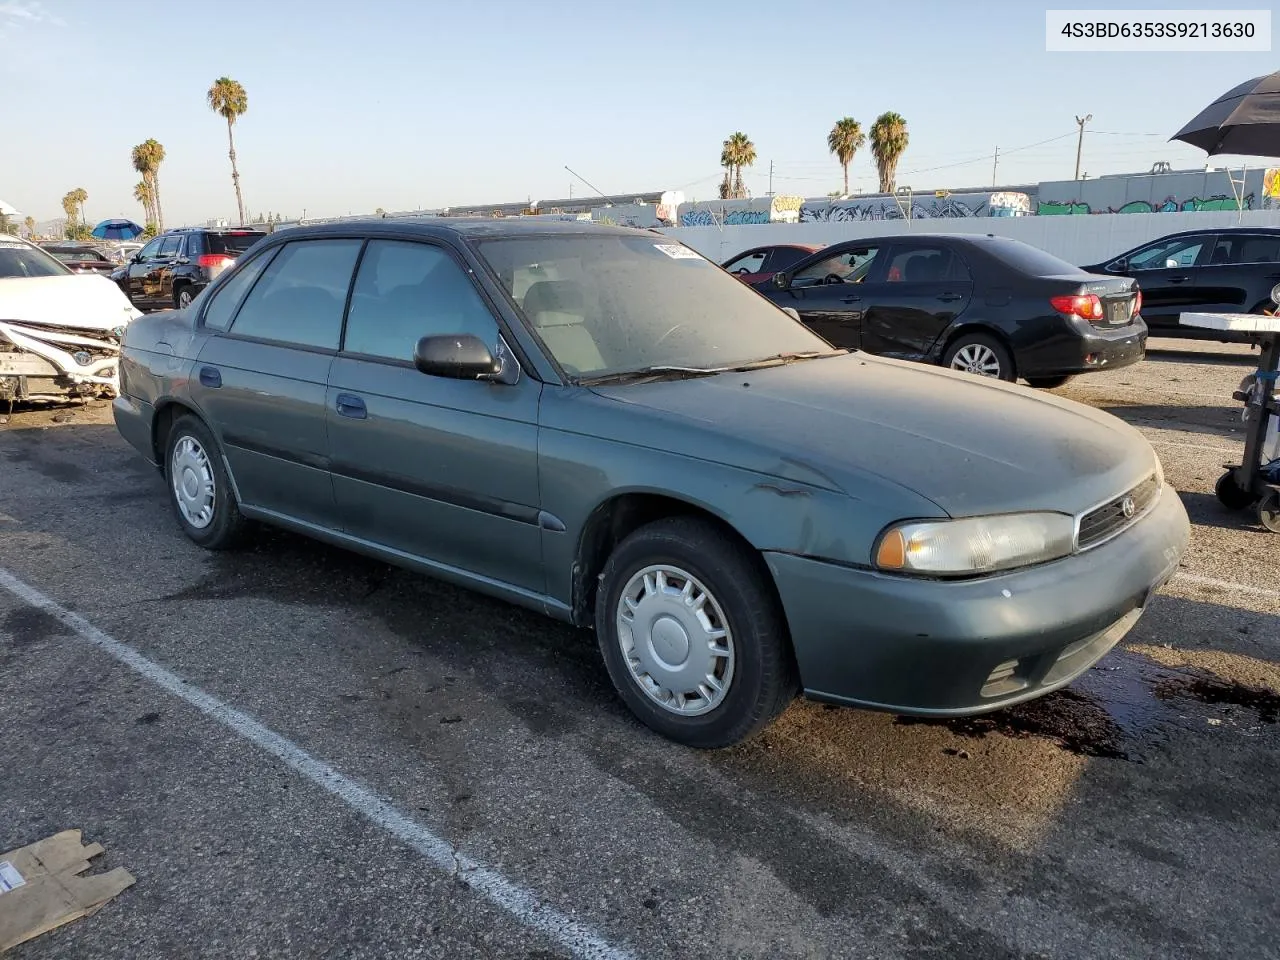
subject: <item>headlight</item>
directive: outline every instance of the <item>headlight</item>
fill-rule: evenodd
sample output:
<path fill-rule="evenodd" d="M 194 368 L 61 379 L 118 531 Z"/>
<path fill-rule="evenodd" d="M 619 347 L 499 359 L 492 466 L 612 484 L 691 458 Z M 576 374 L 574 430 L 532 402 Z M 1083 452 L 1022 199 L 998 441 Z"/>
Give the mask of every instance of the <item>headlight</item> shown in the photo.
<path fill-rule="evenodd" d="M 875 557 L 876 565 L 882 570 L 943 576 L 982 574 L 1049 561 L 1070 554 L 1074 547 L 1075 521 L 1070 515 L 1055 513 L 1029 513 L 935 521 L 908 522 L 891 527 L 881 536 Z"/>

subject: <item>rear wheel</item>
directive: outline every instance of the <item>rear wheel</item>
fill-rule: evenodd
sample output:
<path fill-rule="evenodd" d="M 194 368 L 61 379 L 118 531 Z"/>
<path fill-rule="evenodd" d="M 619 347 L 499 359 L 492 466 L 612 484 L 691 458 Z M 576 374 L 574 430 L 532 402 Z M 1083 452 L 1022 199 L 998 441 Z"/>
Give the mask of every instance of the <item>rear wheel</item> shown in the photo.
<path fill-rule="evenodd" d="M 1007 348 L 998 340 L 988 334 L 973 333 L 960 335 L 947 350 L 943 358 L 943 365 L 955 370 L 991 377 L 1010 382 L 1016 380 L 1016 372 L 1013 359 Z"/>
<path fill-rule="evenodd" d="M 1064 385 L 1073 379 L 1073 375 L 1059 375 L 1061 376 L 1027 378 L 1027 382 L 1031 387 L 1039 389 L 1052 389 L 1060 387 Z"/>
<path fill-rule="evenodd" d="M 685 517 L 660 520 L 636 530 L 619 544 L 605 565 L 597 595 L 595 617 L 598 642 L 611 679 L 627 707 L 650 728 L 678 742 L 698 748 L 725 748 L 755 735 L 783 711 L 798 691 L 798 680 L 784 616 L 761 560 L 708 521 Z"/>
<path fill-rule="evenodd" d="M 1262 499 L 1257 508 L 1259 521 L 1269 531 L 1280 534 L 1280 494 L 1273 490 Z"/>
<path fill-rule="evenodd" d="M 177 309 L 184 310 L 192 304 L 194 297 L 190 285 L 185 285 L 178 288 L 175 294 L 175 305 Z"/>

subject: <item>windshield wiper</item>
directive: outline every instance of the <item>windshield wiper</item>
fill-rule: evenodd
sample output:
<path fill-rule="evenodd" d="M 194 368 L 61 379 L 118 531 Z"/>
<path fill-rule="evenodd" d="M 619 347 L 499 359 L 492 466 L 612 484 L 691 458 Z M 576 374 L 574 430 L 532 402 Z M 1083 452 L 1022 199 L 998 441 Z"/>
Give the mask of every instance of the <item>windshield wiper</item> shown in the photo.
<path fill-rule="evenodd" d="M 833 351 L 815 351 L 782 353 L 744 364 L 732 367 L 732 371 L 743 371 L 804 360 L 834 356 L 846 354 L 848 350 L 835 350 Z"/>
<path fill-rule="evenodd" d="M 575 381 L 580 385 L 589 386 L 622 382 L 633 382 L 645 380 L 672 379 L 682 379 L 719 374 L 735 368 L 728 367 L 706 368 L 666 365 L 656 365 L 634 370 L 624 371 L 579 378 Z"/>

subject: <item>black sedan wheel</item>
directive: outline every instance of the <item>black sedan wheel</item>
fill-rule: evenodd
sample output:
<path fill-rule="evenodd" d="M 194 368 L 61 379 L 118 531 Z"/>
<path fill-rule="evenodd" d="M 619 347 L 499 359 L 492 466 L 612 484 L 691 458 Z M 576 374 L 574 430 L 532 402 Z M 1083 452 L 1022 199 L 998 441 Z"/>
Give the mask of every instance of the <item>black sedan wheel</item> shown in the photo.
<path fill-rule="evenodd" d="M 1011 382 L 1017 379 L 1013 360 L 1007 348 L 995 338 L 985 334 L 975 333 L 961 335 L 947 350 L 943 359 L 943 365 L 953 369 Z"/>
<path fill-rule="evenodd" d="M 797 674 L 783 614 L 761 560 L 707 521 L 685 517 L 660 520 L 634 531 L 620 543 L 606 563 L 597 595 L 595 617 L 597 638 L 612 681 L 629 709 L 650 728 L 684 745 L 712 749 L 730 746 L 756 734 L 782 712 L 798 691 Z"/>

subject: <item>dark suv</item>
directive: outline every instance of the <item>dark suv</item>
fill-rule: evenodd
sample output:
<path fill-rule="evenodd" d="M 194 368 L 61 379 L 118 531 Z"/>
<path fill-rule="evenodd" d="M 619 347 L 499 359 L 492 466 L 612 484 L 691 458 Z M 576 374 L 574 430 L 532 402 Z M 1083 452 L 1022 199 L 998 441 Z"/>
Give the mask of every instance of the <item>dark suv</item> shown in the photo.
<path fill-rule="evenodd" d="M 1143 314 L 1152 335 L 1229 341 L 1248 340 L 1248 336 L 1179 325 L 1182 312 L 1255 313 L 1276 309 L 1280 285 L 1280 229 L 1251 227 L 1210 229 L 1172 234 L 1122 254 L 1109 262 L 1083 267 L 1087 272 L 1132 277 L 1139 283 L 1143 294 Z"/>
<path fill-rule="evenodd" d="M 168 231 L 150 241 L 124 267 L 112 275 L 136 307 L 145 310 L 184 308 L 226 268 L 267 234 L 258 230 L 195 228 Z"/>

